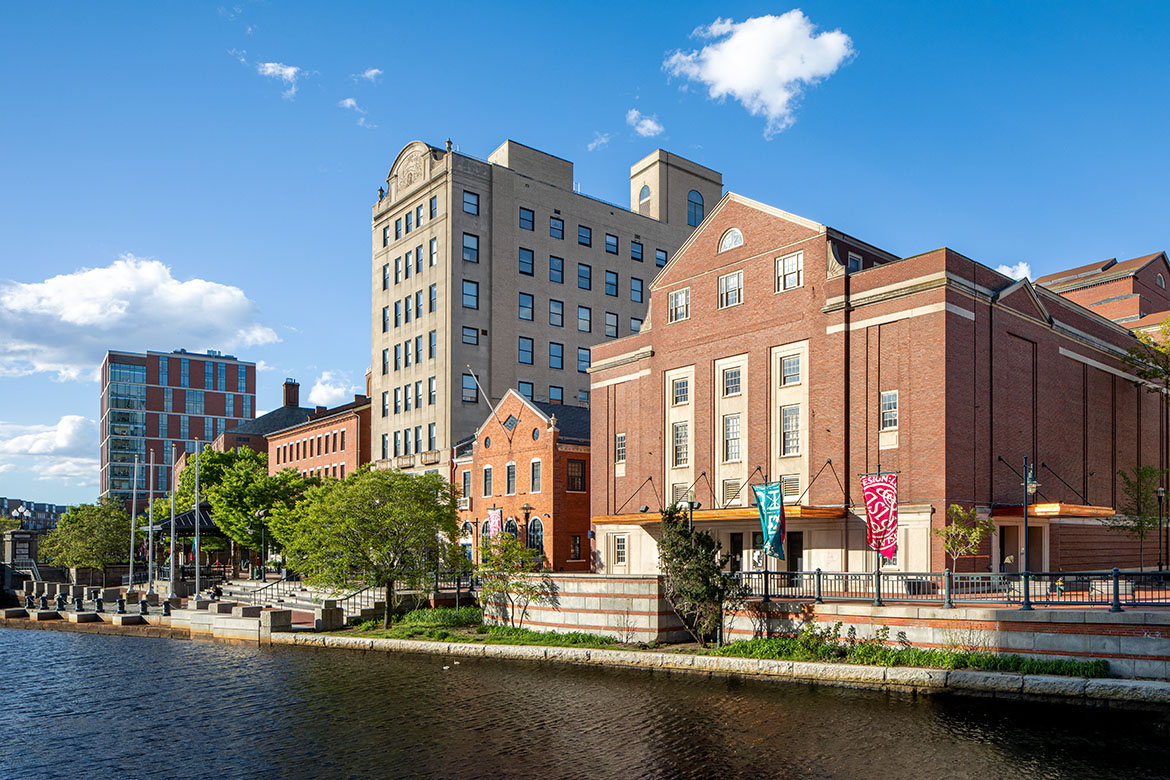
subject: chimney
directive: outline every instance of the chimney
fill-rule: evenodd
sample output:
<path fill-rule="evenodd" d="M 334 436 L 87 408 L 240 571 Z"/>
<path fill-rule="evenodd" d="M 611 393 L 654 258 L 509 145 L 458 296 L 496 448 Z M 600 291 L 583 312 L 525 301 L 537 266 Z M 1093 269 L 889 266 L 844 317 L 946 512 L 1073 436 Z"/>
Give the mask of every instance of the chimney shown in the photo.
<path fill-rule="evenodd" d="M 299 383 L 294 379 L 290 378 L 286 378 L 283 385 L 283 406 L 299 407 Z"/>

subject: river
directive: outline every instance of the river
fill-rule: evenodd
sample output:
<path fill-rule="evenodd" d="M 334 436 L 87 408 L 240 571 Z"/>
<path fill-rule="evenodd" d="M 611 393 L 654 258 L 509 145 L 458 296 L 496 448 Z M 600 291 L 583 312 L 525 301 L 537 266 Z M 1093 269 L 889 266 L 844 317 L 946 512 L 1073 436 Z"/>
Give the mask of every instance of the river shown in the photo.
<path fill-rule="evenodd" d="M 276 648 L 264 650 L 203 642 L 0 628 L 1 681 L 0 778 L 19 780 L 42 778 L 561 778 L 982 778 L 1162 778 L 1170 776 L 1170 743 L 1164 718 L 1102 709 L 949 697 L 924 697 L 782 683 L 499 661 Z"/>

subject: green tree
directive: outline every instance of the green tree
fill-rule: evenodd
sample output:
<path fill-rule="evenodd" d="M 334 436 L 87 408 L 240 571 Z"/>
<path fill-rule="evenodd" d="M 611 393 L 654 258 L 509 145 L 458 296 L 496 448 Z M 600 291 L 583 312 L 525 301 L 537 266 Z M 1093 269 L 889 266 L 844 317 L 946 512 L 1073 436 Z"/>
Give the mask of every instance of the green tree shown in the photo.
<path fill-rule="evenodd" d="M 59 520 L 56 528 L 46 533 L 40 543 L 40 554 L 42 558 L 62 567 L 90 567 L 102 570 L 104 585 L 105 569 L 109 565 L 126 561 L 130 545 L 129 515 L 118 500 L 106 498 L 95 504 L 83 504 L 70 508 Z"/>
<path fill-rule="evenodd" d="M 271 527 L 283 547 L 288 564 L 313 585 L 348 589 L 358 583 L 386 588 L 384 626 L 388 628 L 403 589 L 424 589 L 432 582 L 433 572 L 445 562 L 457 543 L 457 514 L 450 485 L 438 474 L 413 475 L 393 470 L 361 470 L 342 480 L 327 480 L 324 484 L 307 489 L 304 501 L 273 516 Z"/>
<path fill-rule="evenodd" d="M 509 533 L 500 533 L 485 540 L 481 547 L 481 563 L 476 567 L 481 583 L 481 601 L 496 606 L 502 619 L 517 628 L 522 628 L 530 605 L 552 603 L 555 599 L 555 588 L 550 578 L 539 575 L 545 561 L 542 550 L 528 548 Z"/>
<path fill-rule="evenodd" d="M 1155 333 L 1141 332 L 1135 333 L 1136 341 L 1130 348 L 1124 360 L 1130 368 L 1132 373 L 1138 377 L 1146 387 L 1147 392 L 1162 394 L 1170 393 L 1170 317 L 1159 326 Z"/>
<path fill-rule="evenodd" d="M 292 507 L 304 498 L 305 492 L 309 487 L 320 484 L 321 480 L 316 477 L 305 478 L 290 468 L 268 475 L 266 464 L 259 470 L 255 459 L 241 457 L 222 471 L 218 482 L 209 489 L 208 494 L 216 524 L 233 541 L 249 549 L 260 550 L 262 540 L 272 544 L 273 537 L 261 534 L 267 520 L 257 517 L 257 512 L 264 511 L 271 515 L 274 510 Z"/>
<path fill-rule="evenodd" d="M 945 552 L 950 555 L 953 565 L 957 567 L 958 562 L 962 557 L 974 554 L 997 530 L 989 515 L 985 520 L 980 520 L 975 509 L 967 510 L 957 504 L 951 504 L 947 511 L 947 524 L 942 529 L 935 529 L 931 532 L 941 540 Z"/>
<path fill-rule="evenodd" d="M 664 577 L 666 596 L 689 633 L 702 646 L 722 628 L 725 605 L 737 605 L 745 600 L 746 591 L 736 578 L 722 569 L 729 563 L 730 555 L 720 553 L 721 545 L 707 531 L 693 531 L 681 511 L 674 504 L 661 512 L 662 535 L 658 543 L 660 569 Z"/>
<path fill-rule="evenodd" d="M 1156 529 L 1158 521 L 1158 509 L 1155 491 L 1164 479 L 1167 470 L 1148 465 L 1134 467 L 1129 471 L 1117 471 L 1122 480 L 1124 499 L 1118 514 L 1110 518 L 1104 518 L 1101 522 L 1110 528 L 1135 536 L 1139 539 L 1139 568 L 1144 570 L 1144 541 L 1150 531 Z"/>

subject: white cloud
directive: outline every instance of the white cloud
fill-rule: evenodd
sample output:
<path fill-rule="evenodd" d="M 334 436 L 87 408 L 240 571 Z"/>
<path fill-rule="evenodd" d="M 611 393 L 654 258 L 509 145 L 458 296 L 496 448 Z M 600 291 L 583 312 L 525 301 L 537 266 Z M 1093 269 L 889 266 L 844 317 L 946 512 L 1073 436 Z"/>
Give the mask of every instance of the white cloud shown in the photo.
<path fill-rule="evenodd" d="M 334 406 L 352 399 L 352 395 L 361 391 L 358 387 L 349 383 L 348 378 L 343 372 L 326 370 L 322 372 L 310 390 L 308 400 L 310 404 L 324 406 Z"/>
<path fill-rule="evenodd" d="M 656 115 L 646 115 L 635 109 L 631 108 L 627 113 L 626 117 L 626 121 L 629 126 L 633 127 L 635 132 L 642 137 L 653 137 L 659 135 L 664 131 L 664 127 L 657 119 Z"/>
<path fill-rule="evenodd" d="M 1013 265 L 999 265 L 996 269 L 999 273 L 1015 279 L 1031 278 L 1032 274 L 1029 263 L 1025 261 L 1021 261 Z"/>
<path fill-rule="evenodd" d="M 257 72 L 261 75 L 282 80 L 288 87 L 281 95 L 287 99 L 292 99 L 297 91 L 297 80 L 302 71 L 301 67 L 288 65 L 278 62 L 262 62 L 256 64 Z"/>
<path fill-rule="evenodd" d="M 765 138 L 771 138 L 794 123 L 795 105 L 806 86 L 813 85 L 833 74 L 854 52 L 851 38 L 839 30 L 816 34 L 814 25 L 798 8 L 779 16 L 769 15 L 749 18 L 742 22 L 719 18 L 709 26 L 697 28 L 691 36 L 715 40 L 696 51 L 684 52 L 678 49 L 664 60 L 663 67 L 670 74 L 705 84 L 712 99 L 720 99 L 730 96 L 741 103 L 752 115 L 766 117 Z"/>
<path fill-rule="evenodd" d="M 15 465 L 11 463 L 2 463 L 0 466 L 0 473 L 4 473 L 15 469 Z"/>
<path fill-rule="evenodd" d="M 610 133 L 602 133 L 595 130 L 593 139 L 587 146 L 588 151 L 592 152 L 598 150 L 607 146 L 612 137 Z"/>
<path fill-rule="evenodd" d="M 97 427 L 96 422 L 79 415 L 65 415 L 54 425 L 19 425 L 0 422 L 0 453 L 8 455 L 31 455 L 86 456 L 96 451 L 98 446 Z"/>
<path fill-rule="evenodd" d="M 240 288 L 201 279 L 177 280 L 165 264 L 127 254 L 107 267 L 83 269 L 33 283 L 0 280 L 0 375 L 24 375 L 41 372 L 55 373 L 58 379 L 92 379 L 107 349 L 168 349 L 182 346 L 236 349 L 280 341 L 273 329 L 256 321 L 256 306 Z"/>
<path fill-rule="evenodd" d="M 89 486 L 95 486 L 99 483 L 100 469 L 99 459 L 95 458 L 66 458 L 57 461 L 43 468 L 37 470 L 37 480 L 61 480 L 67 483 L 82 487 Z"/>
<path fill-rule="evenodd" d="M 383 71 L 377 68 L 369 68 L 361 73 L 355 74 L 351 74 L 350 78 L 355 82 L 360 79 L 364 79 L 369 81 L 372 83 L 376 83 L 378 77 L 382 75 Z"/>
<path fill-rule="evenodd" d="M 361 114 L 366 114 L 365 110 L 359 106 L 354 98 L 350 97 L 339 101 L 338 106 L 342 108 L 353 110 Z"/>

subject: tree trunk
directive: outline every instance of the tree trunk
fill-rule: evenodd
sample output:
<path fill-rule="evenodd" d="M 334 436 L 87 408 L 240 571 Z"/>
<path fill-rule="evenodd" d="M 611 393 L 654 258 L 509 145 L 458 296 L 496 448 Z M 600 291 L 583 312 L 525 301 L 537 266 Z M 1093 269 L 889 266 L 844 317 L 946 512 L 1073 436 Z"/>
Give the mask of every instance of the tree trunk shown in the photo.
<path fill-rule="evenodd" d="M 394 581 L 391 579 L 386 582 L 386 590 L 384 606 L 384 623 L 383 628 L 388 630 L 391 626 L 392 620 L 394 587 Z"/>

